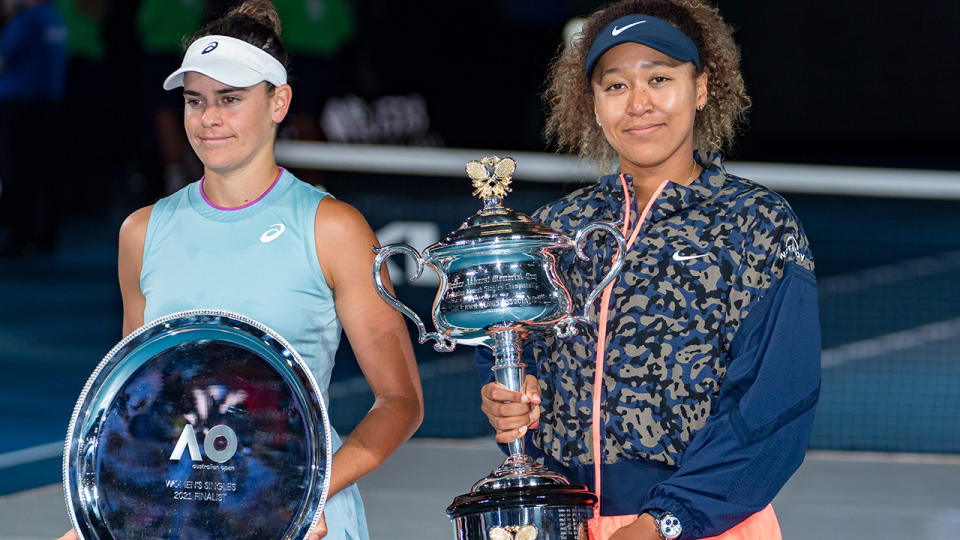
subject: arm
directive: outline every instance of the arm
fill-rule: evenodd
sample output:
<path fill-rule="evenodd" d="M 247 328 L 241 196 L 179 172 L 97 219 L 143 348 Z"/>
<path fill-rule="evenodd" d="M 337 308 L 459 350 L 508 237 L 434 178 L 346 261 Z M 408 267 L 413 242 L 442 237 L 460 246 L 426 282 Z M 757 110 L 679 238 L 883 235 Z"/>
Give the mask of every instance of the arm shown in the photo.
<path fill-rule="evenodd" d="M 126 336 L 144 324 L 145 299 L 140 288 L 140 279 L 146 231 L 152 209 L 152 205 L 140 209 L 131 214 L 121 225 L 119 236 L 118 265 L 118 275 L 123 307 L 122 335 Z"/>
<path fill-rule="evenodd" d="M 122 335 L 126 336 L 143 324 L 143 316 L 145 304 L 145 300 L 139 285 L 146 231 L 152 207 L 148 206 L 140 209 L 131 214 L 121 225 L 119 235 L 118 258 L 118 276 L 123 306 L 123 318 Z M 72 529 L 57 540 L 78 540 L 77 534 Z"/>
<path fill-rule="evenodd" d="M 650 514 L 642 513 L 638 519 L 630 524 L 619 529 L 608 539 L 610 540 L 662 540 L 657 528 L 656 520 Z"/>
<path fill-rule="evenodd" d="M 730 528 L 767 505 L 801 464 L 809 441 L 819 389 L 820 342 L 813 275 L 797 266 L 769 293 L 757 308 L 746 320 L 732 347 L 733 358 L 721 391 L 718 409 L 695 435 L 677 471 L 670 479 L 655 486 L 642 510 L 655 509 L 668 511 L 679 517 L 684 527 L 683 539 L 713 536 Z"/>
<path fill-rule="evenodd" d="M 755 288 L 755 296 L 730 345 L 730 362 L 712 413 L 705 426 L 696 432 L 675 473 L 670 479 L 655 485 L 639 512 L 654 509 L 668 511 L 677 516 L 683 525 L 682 539 L 714 536 L 732 527 L 769 504 L 803 460 L 812 428 L 815 407 L 819 394 L 820 354 L 820 333 L 815 279 L 805 237 L 791 214 L 775 228 L 757 232 L 755 240 L 744 249 L 766 256 L 744 259 L 758 261 L 741 282 Z"/>
<path fill-rule="evenodd" d="M 318 205 L 316 221 L 317 255 L 326 280 L 333 291 L 337 313 L 357 358 L 359 365 L 375 396 L 375 403 L 334 456 L 330 489 L 331 495 L 345 488 L 384 462 L 421 424 L 423 413 L 422 391 L 411 342 L 401 315 L 381 298 L 374 287 L 372 270 L 375 254 L 371 248 L 379 243 L 360 213 L 350 206 L 328 196 Z M 389 287 L 390 282 L 384 265 L 385 284 Z"/>

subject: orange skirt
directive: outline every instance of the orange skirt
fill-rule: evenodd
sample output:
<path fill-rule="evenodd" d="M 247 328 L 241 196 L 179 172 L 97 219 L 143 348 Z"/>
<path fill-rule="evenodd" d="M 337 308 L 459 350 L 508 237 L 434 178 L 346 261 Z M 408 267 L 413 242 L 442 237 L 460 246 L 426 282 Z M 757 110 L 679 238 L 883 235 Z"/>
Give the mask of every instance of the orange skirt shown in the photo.
<path fill-rule="evenodd" d="M 700 540 L 782 540 L 781 533 L 775 513 L 770 504 L 763 509 L 722 534 Z M 637 515 L 625 515 L 621 516 L 603 516 L 589 521 L 589 539 L 594 540 L 607 540 L 619 529 L 631 523 L 637 519 Z"/>

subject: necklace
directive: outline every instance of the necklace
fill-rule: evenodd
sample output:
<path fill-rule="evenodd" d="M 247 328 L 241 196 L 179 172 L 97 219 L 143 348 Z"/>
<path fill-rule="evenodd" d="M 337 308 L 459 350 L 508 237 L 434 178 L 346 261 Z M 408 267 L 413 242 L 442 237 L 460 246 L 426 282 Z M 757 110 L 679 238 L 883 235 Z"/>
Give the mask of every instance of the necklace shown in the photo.
<path fill-rule="evenodd" d="M 684 184 L 685 186 L 689 185 L 692 181 L 694 179 L 698 163 L 694 159 L 693 165 L 690 176 L 689 176 Z"/>

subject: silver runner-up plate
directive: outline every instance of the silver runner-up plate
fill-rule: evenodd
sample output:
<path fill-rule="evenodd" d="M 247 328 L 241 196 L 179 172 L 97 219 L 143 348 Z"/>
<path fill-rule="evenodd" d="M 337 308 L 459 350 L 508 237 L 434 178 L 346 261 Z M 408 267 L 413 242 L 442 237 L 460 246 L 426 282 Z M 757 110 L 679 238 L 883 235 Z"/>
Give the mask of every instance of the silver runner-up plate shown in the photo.
<path fill-rule="evenodd" d="M 88 380 L 78 400 L 68 429 L 63 462 L 63 484 L 68 514 L 80 539 L 219 539 L 304 538 L 319 519 L 328 494 L 331 462 L 331 434 L 326 409 L 315 379 L 298 354 L 281 336 L 257 321 L 226 311 L 194 310 L 172 314 L 145 325 L 121 341 L 103 359 Z"/>

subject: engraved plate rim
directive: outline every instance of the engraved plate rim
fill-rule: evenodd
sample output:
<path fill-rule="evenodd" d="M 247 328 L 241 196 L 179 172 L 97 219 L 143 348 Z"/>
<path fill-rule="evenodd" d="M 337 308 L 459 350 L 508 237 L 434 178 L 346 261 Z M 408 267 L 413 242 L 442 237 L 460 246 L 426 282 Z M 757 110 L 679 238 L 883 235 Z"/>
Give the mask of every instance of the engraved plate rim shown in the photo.
<path fill-rule="evenodd" d="M 297 378 L 306 383 L 312 394 L 312 404 L 318 412 L 317 425 L 323 429 L 324 474 L 319 497 L 313 497 L 306 507 L 308 511 L 315 505 L 316 509 L 307 532 L 314 529 L 319 522 L 329 494 L 332 459 L 332 437 L 328 414 L 318 383 L 299 353 L 277 332 L 260 322 L 247 316 L 227 310 L 199 308 L 172 313 L 144 324 L 117 343 L 101 360 L 86 381 L 75 405 L 68 425 L 62 460 L 62 487 L 68 516 L 79 540 L 85 540 L 84 529 L 77 517 L 78 507 L 86 506 L 83 501 L 74 501 L 73 492 L 80 493 L 72 472 L 74 461 L 73 448 L 79 440 L 74 436 L 81 416 L 86 412 L 91 391 L 103 372 L 112 366 L 121 354 L 135 348 L 159 334 L 169 330 L 169 323 L 181 319 L 195 323 L 198 317 L 221 318 L 250 327 L 262 333 L 254 337 L 264 341 L 267 346 L 276 350 L 274 346 L 263 338 L 268 337 L 290 353 Z"/>

